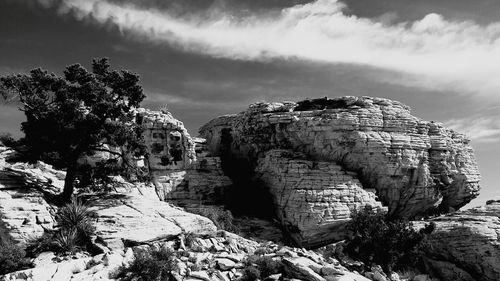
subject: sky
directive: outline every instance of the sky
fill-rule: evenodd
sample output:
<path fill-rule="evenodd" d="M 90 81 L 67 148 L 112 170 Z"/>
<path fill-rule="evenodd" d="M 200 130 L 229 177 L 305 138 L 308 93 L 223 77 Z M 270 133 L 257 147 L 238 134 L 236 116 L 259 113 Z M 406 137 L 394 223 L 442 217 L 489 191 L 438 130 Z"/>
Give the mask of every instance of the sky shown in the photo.
<path fill-rule="evenodd" d="M 59 74 L 66 65 L 80 63 L 88 67 L 94 57 L 108 57 L 113 67 L 127 69 L 139 73 L 147 98 L 143 103 L 144 108 L 159 109 L 165 105 L 179 119 L 183 121 L 191 135 L 196 135 L 199 127 L 217 116 L 242 111 L 251 103 L 259 101 L 282 101 L 316 97 L 357 96 L 378 96 L 400 101 L 411 106 L 413 115 L 442 123 L 471 137 L 482 176 L 482 193 L 469 206 L 478 205 L 489 199 L 500 199 L 499 176 L 496 159 L 500 159 L 500 14 L 500 1 L 494 0 L 316 0 L 100 0 L 0 0 L 0 75 L 25 72 L 38 66 Z M 0 130 L 20 135 L 19 127 L 23 115 L 13 103 L 0 105 Z"/>

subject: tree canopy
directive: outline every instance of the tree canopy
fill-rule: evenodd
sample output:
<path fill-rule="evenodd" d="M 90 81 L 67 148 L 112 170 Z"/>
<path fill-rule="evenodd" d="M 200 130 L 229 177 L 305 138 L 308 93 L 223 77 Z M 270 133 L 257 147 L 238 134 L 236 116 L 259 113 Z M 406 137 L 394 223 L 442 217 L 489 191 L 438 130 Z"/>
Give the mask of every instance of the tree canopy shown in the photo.
<path fill-rule="evenodd" d="M 98 151 L 105 151 L 123 157 L 120 153 L 108 149 L 104 144 L 115 147 L 126 147 L 129 152 L 141 153 L 145 150 L 141 137 L 141 128 L 134 121 L 133 109 L 138 107 L 145 97 L 138 75 L 127 70 L 112 70 L 107 58 L 93 59 L 91 72 L 78 63 L 66 67 L 61 77 L 40 68 L 33 69 L 29 73 L 5 76 L 0 78 L 0 84 L 5 100 L 16 96 L 26 117 L 26 121 L 21 124 L 21 129 L 25 135 L 23 143 L 28 149 L 30 160 L 43 160 L 49 157 L 55 164 L 67 169 L 64 190 L 61 196 L 64 201 L 70 200 L 73 191 L 73 187 L 76 176 L 77 162 L 82 156 Z"/>

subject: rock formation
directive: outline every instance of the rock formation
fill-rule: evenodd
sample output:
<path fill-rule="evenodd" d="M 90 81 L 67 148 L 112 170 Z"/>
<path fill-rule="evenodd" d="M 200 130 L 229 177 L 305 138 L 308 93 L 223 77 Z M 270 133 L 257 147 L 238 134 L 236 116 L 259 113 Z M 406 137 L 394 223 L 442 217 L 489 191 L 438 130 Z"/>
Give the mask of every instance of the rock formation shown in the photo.
<path fill-rule="evenodd" d="M 500 202 L 488 202 L 486 206 L 452 214 L 432 219 L 436 226 L 435 230 L 430 237 L 430 241 L 432 246 L 428 256 L 427 262 L 435 275 L 439 277 L 443 280 L 486 281 L 500 280 Z"/>
<path fill-rule="evenodd" d="M 291 232 L 297 232 L 296 241 L 306 246 L 316 246 L 336 239 L 335 234 L 317 237 L 310 230 L 314 225 L 321 229 L 338 228 L 339 221 L 343 220 L 359 206 L 368 204 L 377 206 L 376 196 L 392 215 L 413 217 L 440 210 L 459 209 L 479 194 L 479 174 L 472 149 L 467 138 L 456 132 L 444 128 L 441 124 L 422 120 L 410 114 L 410 108 L 398 102 L 380 98 L 362 97 L 341 97 L 343 98 L 308 100 L 296 103 L 260 103 L 252 105 L 245 111 L 238 114 L 219 117 L 200 128 L 200 135 L 206 139 L 208 148 L 213 155 L 222 157 L 226 161 L 232 161 L 227 165 L 246 167 L 254 174 L 254 180 L 262 180 L 273 195 L 278 216 Z M 279 158 L 275 149 L 286 150 L 290 156 L 299 151 L 302 162 L 289 157 Z M 326 180 L 303 179 L 308 174 L 321 177 Z M 287 198 L 293 198 L 293 204 L 282 207 Z"/>
<path fill-rule="evenodd" d="M 143 125 L 144 129 L 143 135 L 147 146 L 149 154 L 144 164 L 148 166 L 154 184 L 161 200 L 168 201 L 182 205 L 190 204 L 213 203 L 218 201 L 224 189 L 233 183 L 222 171 L 220 157 L 212 157 L 206 153 L 203 139 L 192 139 L 181 121 L 177 120 L 169 112 L 157 112 L 139 108 L 136 119 L 138 123 Z"/>
<path fill-rule="evenodd" d="M 116 190 L 105 195 L 87 195 L 83 197 L 88 203 L 96 218 L 94 224 L 96 228 L 95 237 L 97 245 L 105 251 L 116 250 L 123 250 L 126 245 L 135 245 L 164 240 L 188 232 L 199 233 L 212 232 L 216 230 L 215 225 L 207 218 L 185 212 L 178 208 L 160 200 L 155 191 L 155 187 L 147 184 L 132 184 L 122 181 Z M 47 203 L 44 194 L 58 194 L 62 189 L 65 174 L 42 162 L 34 164 L 18 163 L 10 164 L 3 161 L 0 171 L 0 233 L 5 233 L 17 243 L 24 244 L 43 235 L 44 231 L 52 229 L 55 219 L 56 207 Z M 0 153 L 0 158 L 5 159 L 13 150 L 6 150 Z"/>

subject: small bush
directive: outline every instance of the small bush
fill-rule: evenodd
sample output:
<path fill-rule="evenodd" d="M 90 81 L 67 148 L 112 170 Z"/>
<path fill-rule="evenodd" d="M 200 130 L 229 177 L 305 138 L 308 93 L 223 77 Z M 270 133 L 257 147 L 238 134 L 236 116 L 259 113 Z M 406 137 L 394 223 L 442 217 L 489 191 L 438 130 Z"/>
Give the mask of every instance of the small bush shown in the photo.
<path fill-rule="evenodd" d="M 191 248 L 194 244 L 195 241 L 198 236 L 197 234 L 192 232 L 189 232 L 185 234 L 184 242 L 186 247 L 187 247 Z"/>
<path fill-rule="evenodd" d="M 10 133 L 7 133 L 3 132 L 1 133 L 0 134 L 0 144 L 2 144 L 7 147 L 13 147 L 18 145 L 18 141 L 15 140 Z"/>
<path fill-rule="evenodd" d="M 58 214 L 56 218 L 58 225 L 61 229 L 70 230 L 76 229 L 76 234 L 82 238 L 88 237 L 93 234 L 95 230 L 92 219 L 94 213 L 90 209 L 79 200 L 75 198 L 71 202 L 64 206 L 60 208 Z"/>
<path fill-rule="evenodd" d="M 245 278 L 254 278 L 256 272 L 253 268 L 257 269 L 259 278 L 261 277 L 264 278 L 274 274 L 283 273 L 284 271 L 284 267 L 281 261 L 275 260 L 268 256 L 251 255 L 247 257 L 246 262 L 247 267 L 244 272 L 244 277 L 248 270 L 249 275 Z M 252 279 L 245 279 L 248 280 L 254 280 Z"/>
<path fill-rule="evenodd" d="M 0 245 L 0 275 L 7 274 L 7 273 L 25 269 L 32 267 L 33 265 L 28 258 L 25 257 L 26 255 L 25 251 L 20 247 L 16 245 L 11 242 L 2 242 Z"/>
<path fill-rule="evenodd" d="M 202 207 L 190 210 L 194 213 L 208 218 L 213 221 L 217 228 L 225 230 L 231 232 L 235 233 L 239 233 L 239 229 L 233 222 L 234 219 L 231 212 L 228 210 L 223 210 L 225 209 L 210 206 Z"/>
<path fill-rule="evenodd" d="M 427 245 L 426 235 L 433 231 L 433 225 L 431 224 L 419 231 L 415 230 L 411 222 L 405 219 L 390 219 L 380 212 L 375 212 L 372 208 L 367 206 L 363 211 L 352 214 L 352 220 L 347 228 L 352 232 L 353 236 L 347 242 L 345 250 L 351 257 L 362 261 L 369 266 L 377 264 L 381 265 L 386 272 L 405 269 L 414 267 L 418 265 L 424 249 Z"/>
<path fill-rule="evenodd" d="M 51 251 L 58 253 L 74 253 L 80 250 L 90 250 L 86 248 L 90 243 L 90 237 L 95 231 L 92 220 L 93 213 L 79 200 L 75 198 L 70 203 L 60 208 L 56 218 L 58 228 L 52 231 L 45 232 L 43 236 L 29 243 L 27 250 L 30 256 L 34 256 L 40 252 Z"/>
<path fill-rule="evenodd" d="M 261 278 L 261 274 L 258 268 L 254 266 L 248 266 L 250 267 L 246 267 L 243 272 L 243 275 L 240 280 L 243 281 L 253 281 L 257 280 Z"/>
<path fill-rule="evenodd" d="M 126 281 L 140 281 L 159 280 L 164 281 L 174 280 L 172 276 L 171 272 L 177 269 L 176 258 L 175 252 L 170 249 L 162 248 L 159 250 L 154 250 L 142 252 L 137 254 L 133 262 L 127 267 L 120 267 L 112 277 L 118 279 Z"/>
<path fill-rule="evenodd" d="M 74 253 L 81 249 L 79 245 L 82 245 L 81 236 L 76 228 L 67 229 L 63 228 L 58 232 L 54 235 L 53 239 L 52 244 L 55 248 L 55 252 Z"/>

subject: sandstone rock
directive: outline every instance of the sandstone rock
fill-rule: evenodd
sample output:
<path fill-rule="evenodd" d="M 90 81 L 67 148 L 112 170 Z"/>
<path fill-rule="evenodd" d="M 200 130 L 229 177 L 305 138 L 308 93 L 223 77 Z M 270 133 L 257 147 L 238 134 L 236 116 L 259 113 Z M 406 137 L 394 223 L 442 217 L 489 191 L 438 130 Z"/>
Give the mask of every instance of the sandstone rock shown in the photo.
<path fill-rule="evenodd" d="M 54 253 L 52 252 L 42 252 L 44 253 L 40 253 L 33 261 L 34 266 L 37 267 L 41 267 L 45 265 L 53 263 L 53 259 L 56 257 Z"/>
<path fill-rule="evenodd" d="M 232 184 L 231 180 L 223 174 L 219 157 L 211 157 L 204 149 L 204 139 L 196 138 L 196 143 L 191 137 L 181 122 L 165 111 L 159 112 L 142 109 L 138 109 L 137 120 L 145 129 L 143 135 L 149 151 L 149 156 L 146 160 L 149 169 L 158 195 L 161 200 L 183 205 L 191 203 L 215 203 L 220 199 L 225 188 Z"/>
<path fill-rule="evenodd" d="M 7 233 L 5 234 L 18 243 L 25 244 L 30 240 L 41 237 L 45 229 L 52 229 L 54 224 L 54 220 L 51 214 L 53 209 L 44 199 L 44 192 L 55 193 L 59 191 L 58 185 L 62 187 L 61 174 L 50 166 L 40 162 L 36 164 L 32 165 L 21 163 L 17 163 L 13 165 L 4 162 L 4 166 L 0 166 L 0 233 Z"/>
<path fill-rule="evenodd" d="M 339 268 L 336 266 L 329 264 L 330 265 L 326 265 L 321 268 L 321 275 L 326 276 L 338 276 L 343 275 L 345 274 L 345 270 L 343 270 L 340 268 Z"/>
<path fill-rule="evenodd" d="M 456 213 L 430 220 L 436 224 L 436 229 L 431 235 L 430 240 L 432 247 L 429 253 L 429 258 L 428 263 L 430 266 L 442 280 L 485 280 L 489 281 L 500 280 L 500 219 L 498 216 L 498 210 L 495 205 Z"/>
<path fill-rule="evenodd" d="M 309 263 L 304 263 L 304 260 L 284 258 L 283 262 L 286 272 L 292 277 L 307 281 L 325 281 L 325 279 L 311 268 Z"/>
<path fill-rule="evenodd" d="M 251 105 L 249 109 L 239 114 L 222 116 L 211 121 L 200 129 L 200 133 L 207 141 L 207 145 L 213 156 L 222 156 L 233 161 L 230 165 L 248 166 L 252 173 L 258 166 L 257 181 L 261 178 L 270 185 L 269 190 L 281 185 L 285 199 L 297 192 L 294 185 L 269 179 L 277 175 L 282 179 L 301 171 L 312 172 L 310 164 L 297 161 L 294 165 L 277 161 L 270 163 L 279 163 L 284 166 L 265 165 L 268 150 L 281 149 L 303 153 L 307 160 L 318 165 L 331 165 L 336 173 L 328 178 L 336 184 L 317 184 L 311 178 L 308 188 L 302 187 L 303 201 L 299 203 L 300 195 L 295 204 L 305 206 L 281 215 L 282 223 L 291 227 L 307 223 L 307 217 L 326 217 L 327 224 L 333 225 L 337 215 L 348 217 L 351 211 L 367 199 L 372 204 L 375 193 L 391 214 L 413 217 L 438 209 L 460 208 L 478 195 L 479 187 L 479 174 L 472 149 L 463 135 L 447 129 L 438 123 L 424 121 L 411 115 L 409 107 L 391 100 L 367 97 L 343 97 L 331 99 L 323 99 L 294 103 L 262 103 Z M 310 237 L 314 233 L 305 231 L 295 236 L 302 236 L 302 245 L 315 246 L 338 239 L 334 236 Z M 325 200 L 313 202 L 309 209 L 306 199 L 322 197 L 322 192 L 341 191 L 341 196 L 352 196 L 353 200 L 349 202 L 338 202 L 335 196 L 327 195 Z M 322 227 L 323 221 L 315 220 L 317 226 Z M 275 209 L 283 213 L 280 206 L 275 203 Z M 327 187 L 327 190 L 315 189 L 316 186 Z M 297 224 L 297 218 L 304 221 Z"/>
<path fill-rule="evenodd" d="M 386 210 L 377 199 L 374 191 L 365 190 L 356 177 L 351 175 L 336 163 L 316 161 L 308 161 L 303 153 L 296 153 L 286 150 L 270 150 L 264 154 L 264 157 L 259 159 L 256 169 L 257 177 L 264 182 L 275 199 L 275 203 L 279 219 L 288 227 L 290 236 L 298 243 L 308 246 L 315 246 L 323 241 L 343 239 L 345 222 L 349 220 L 352 211 L 358 210 L 367 205 L 377 209 Z"/>
<path fill-rule="evenodd" d="M 200 216 L 185 212 L 164 202 L 157 200 L 152 200 L 144 197 L 125 194 L 107 194 L 89 200 L 90 209 L 96 213 L 97 219 L 95 223 L 96 229 L 96 234 L 101 242 L 110 249 L 117 250 L 122 250 L 127 244 L 134 245 L 138 245 L 174 237 L 186 232 L 200 233 L 204 233 L 216 231 L 215 225 L 208 219 Z"/>
<path fill-rule="evenodd" d="M 217 258 L 216 261 L 217 265 L 220 270 L 226 271 L 230 270 L 235 267 L 236 264 L 237 263 L 232 260 L 225 258 Z"/>
<path fill-rule="evenodd" d="M 371 280 L 367 278 L 356 273 L 350 272 L 345 272 L 347 273 L 341 276 L 329 276 L 328 281 L 371 281 Z"/>
<path fill-rule="evenodd" d="M 138 108 L 136 116 L 137 122 L 143 126 L 145 130 L 143 134 L 146 144 L 150 151 L 148 161 L 150 168 L 154 170 L 179 170 L 184 168 L 196 160 L 194 147 L 194 143 L 182 122 L 174 118 L 170 113 L 165 111 L 161 112 L 148 110 L 143 108 Z"/>

